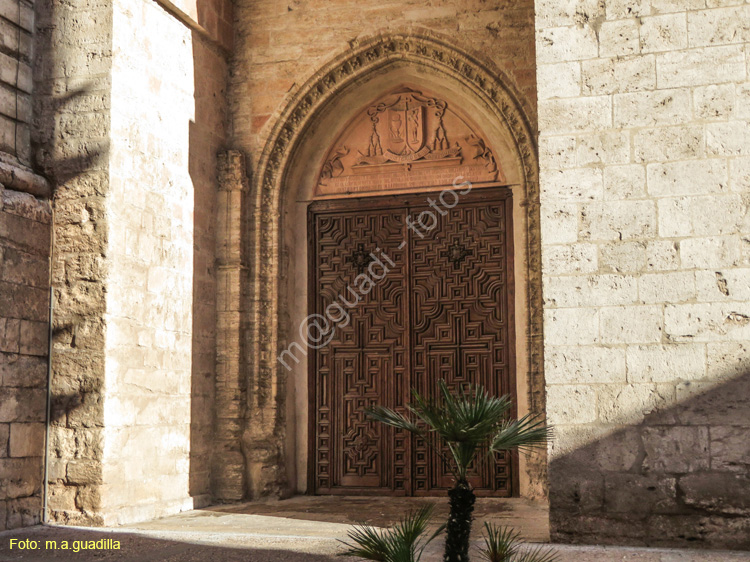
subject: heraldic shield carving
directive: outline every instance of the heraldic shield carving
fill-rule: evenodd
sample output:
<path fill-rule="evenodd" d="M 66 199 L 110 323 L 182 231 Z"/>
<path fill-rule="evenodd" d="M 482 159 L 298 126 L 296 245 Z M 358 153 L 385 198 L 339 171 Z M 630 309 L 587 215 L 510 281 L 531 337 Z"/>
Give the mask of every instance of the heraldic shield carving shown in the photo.
<path fill-rule="evenodd" d="M 421 188 L 432 188 L 453 185 L 454 180 L 478 182 L 504 182 L 505 178 L 498 166 L 493 152 L 473 125 L 441 99 L 403 86 L 384 97 L 359 114 L 339 137 L 327 155 L 321 170 L 316 190 L 316 196 L 326 196 Z"/>

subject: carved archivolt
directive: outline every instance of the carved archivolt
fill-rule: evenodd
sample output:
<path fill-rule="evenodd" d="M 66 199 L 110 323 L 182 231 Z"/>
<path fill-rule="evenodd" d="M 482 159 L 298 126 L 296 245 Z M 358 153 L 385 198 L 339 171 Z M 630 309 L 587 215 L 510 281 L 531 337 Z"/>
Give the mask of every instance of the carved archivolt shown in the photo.
<path fill-rule="evenodd" d="M 279 341 L 280 196 L 285 182 L 286 167 L 308 128 L 315 123 L 322 109 L 343 90 L 370 73 L 397 62 L 430 69 L 468 87 L 511 133 L 521 165 L 525 192 L 528 233 L 528 296 L 530 304 L 528 323 L 530 389 L 532 411 L 543 412 L 542 333 L 539 224 L 538 166 L 532 128 L 502 72 L 457 49 L 455 43 L 425 32 L 420 34 L 383 35 L 361 42 L 325 66 L 301 87 L 280 113 L 257 164 L 252 193 L 254 210 L 250 219 L 252 308 L 249 315 L 248 386 L 249 422 L 242 442 L 249 462 L 263 462 L 257 451 L 268 450 L 268 455 L 282 454 L 284 434 L 283 408 L 278 408 L 278 397 L 283 396 L 286 372 L 276 361 L 283 346 Z M 320 173 L 321 185 L 343 175 L 354 166 L 378 166 L 420 162 L 432 153 L 441 158 L 450 158 L 458 140 L 460 147 L 454 154 L 480 162 L 488 175 L 501 173 L 491 150 L 480 137 L 452 139 L 444 121 L 446 107 L 442 100 L 412 91 L 409 96 L 422 108 L 424 131 L 404 140 L 409 150 L 398 152 L 384 138 L 379 123 L 392 100 L 383 100 L 385 106 L 375 105 L 368 110 L 371 134 L 364 145 L 334 147 Z M 259 487 L 273 490 L 273 483 L 267 482 Z"/>
<path fill-rule="evenodd" d="M 505 181 L 503 174 L 499 171 L 493 154 L 475 128 L 443 99 L 402 86 L 372 104 L 358 115 L 339 137 L 323 163 L 316 189 L 315 196 L 373 192 L 413 188 L 435 188 L 452 185 L 453 180 L 458 176 L 473 183 Z"/>

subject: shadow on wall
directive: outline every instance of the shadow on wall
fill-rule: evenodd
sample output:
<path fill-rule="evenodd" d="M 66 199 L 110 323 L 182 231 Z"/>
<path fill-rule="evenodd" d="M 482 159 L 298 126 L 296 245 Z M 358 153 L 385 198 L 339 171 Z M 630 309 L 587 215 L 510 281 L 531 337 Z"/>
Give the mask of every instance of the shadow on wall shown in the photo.
<path fill-rule="evenodd" d="M 576 543 L 750 549 L 750 369 L 738 376 L 671 407 L 647 414 L 640 424 L 622 429 L 552 461 L 550 467 L 550 505 L 552 541 Z"/>
<path fill-rule="evenodd" d="M 56 1 L 35 4 L 34 62 L 34 124 L 32 130 L 32 145 L 35 169 L 46 176 L 53 186 L 55 243 L 52 268 L 53 273 L 54 303 L 51 399 L 49 488 L 50 516 L 54 520 L 93 524 L 102 522 L 95 514 L 100 502 L 103 409 L 102 404 L 105 295 L 103 289 L 105 270 L 102 259 L 106 252 L 107 232 L 104 199 L 108 186 L 109 123 L 110 83 L 104 78 L 111 65 L 111 18 L 99 11 L 101 27 L 82 44 L 70 21 L 92 17 L 91 3 L 82 3 L 74 9 Z"/>
<path fill-rule="evenodd" d="M 55 115 L 69 115 L 71 119 L 80 112 L 93 107 L 95 112 L 99 103 L 104 103 L 103 98 L 92 80 L 82 86 L 68 91 L 61 95 L 55 95 L 55 90 L 37 93 L 38 97 L 47 96 L 41 117 L 37 126 L 37 134 L 44 137 L 35 139 L 37 144 L 35 153 L 36 163 L 50 180 L 53 187 L 67 184 L 97 168 L 101 162 L 100 157 L 109 154 L 109 139 L 99 138 L 76 147 L 66 146 L 66 141 L 72 145 L 73 136 L 65 127 L 65 117 L 59 123 L 54 120 Z"/>
<path fill-rule="evenodd" d="M 189 171 L 193 186 L 194 197 L 192 335 L 189 493 L 196 508 L 208 505 L 211 501 L 210 469 L 212 445 L 214 437 L 216 359 L 216 273 L 215 269 L 216 243 L 217 153 L 225 148 L 227 124 L 226 89 L 227 65 L 225 55 L 194 30 L 191 35 L 193 54 L 195 110 L 194 119 L 189 122 Z M 217 0 L 196 0 L 198 24 L 208 28 L 215 17 L 218 4 Z"/>

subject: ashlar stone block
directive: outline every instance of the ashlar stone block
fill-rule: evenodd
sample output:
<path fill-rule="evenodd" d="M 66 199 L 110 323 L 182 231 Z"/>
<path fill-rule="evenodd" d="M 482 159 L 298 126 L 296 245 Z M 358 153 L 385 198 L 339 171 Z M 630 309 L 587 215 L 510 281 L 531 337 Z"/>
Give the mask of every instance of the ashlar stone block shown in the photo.
<path fill-rule="evenodd" d="M 599 417 L 601 422 L 609 424 L 640 424 L 646 416 L 665 407 L 673 401 L 673 385 L 659 385 L 651 383 L 642 384 L 609 384 L 601 386 L 598 390 L 598 397 Z"/>
<path fill-rule="evenodd" d="M 660 306 L 628 306 L 626 307 L 604 307 L 600 309 L 600 336 L 602 343 L 618 344 L 623 343 L 653 343 L 662 341 L 662 314 Z"/>
<path fill-rule="evenodd" d="M 705 346 L 698 344 L 673 344 L 669 345 L 648 345 L 628 346 L 626 354 L 628 383 L 663 383 L 688 380 L 699 380 L 706 377 L 706 355 Z"/>
<path fill-rule="evenodd" d="M 664 427 L 647 427 L 643 429 L 643 441 L 645 456 L 643 463 L 643 467 L 646 472 L 677 474 L 696 472 L 708 469 L 710 464 L 709 447 L 709 433 L 707 427 L 693 426 L 668 426 Z"/>

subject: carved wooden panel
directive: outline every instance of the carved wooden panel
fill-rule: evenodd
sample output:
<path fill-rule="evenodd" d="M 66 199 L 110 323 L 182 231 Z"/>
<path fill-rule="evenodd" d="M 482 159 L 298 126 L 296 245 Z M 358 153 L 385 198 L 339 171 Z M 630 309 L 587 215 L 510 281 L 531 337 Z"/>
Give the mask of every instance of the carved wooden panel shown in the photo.
<path fill-rule="evenodd" d="M 406 494 L 408 441 L 403 436 L 365 418 L 364 409 L 378 403 L 395 407 L 404 402 L 408 387 L 406 376 L 408 369 L 406 306 L 407 274 L 405 266 L 405 250 L 398 247 L 403 238 L 405 210 L 348 211 L 314 215 L 311 223 L 315 240 L 314 274 L 316 290 L 312 312 L 325 316 L 331 327 L 329 343 L 316 351 L 313 361 L 315 366 L 315 489 L 320 493 L 333 493 L 341 489 L 352 493 L 383 490 L 396 494 Z"/>
<path fill-rule="evenodd" d="M 450 484 L 450 477 L 424 443 L 365 419 L 363 409 L 377 403 L 403 410 L 413 387 L 430 396 L 437 388 L 436 381 L 442 377 L 453 387 L 478 381 L 497 394 L 513 393 L 512 266 L 510 190 L 484 189 L 467 194 L 453 209 L 428 207 L 424 195 L 318 202 L 311 205 L 310 220 L 311 250 L 311 312 L 325 316 L 328 309 L 330 334 L 311 356 L 311 485 L 317 493 L 440 495 Z M 474 467 L 473 483 L 479 494 L 508 496 L 514 492 L 510 458 L 499 456 Z M 433 228 L 407 227 L 423 213 L 424 223 Z"/>
<path fill-rule="evenodd" d="M 439 379 L 444 379 L 451 388 L 464 387 L 470 383 L 480 383 L 495 395 L 512 393 L 509 294 L 509 284 L 512 251 L 508 234 L 510 199 L 468 202 L 438 212 L 427 206 L 409 209 L 413 216 L 430 211 L 436 223 L 431 230 L 419 230 L 412 233 L 410 249 L 412 330 L 410 384 L 423 395 L 433 395 Z M 451 476 L 437 456 L 430 453 L 425 443 L 418 439 L 414 449 L 414 494 L 428 494 L 451 486 Z M 472 485 L 483 492 L 509 496 L 512 490 L 509 455 L 498 455 L 496 459 L 480 463 L 474 469 Z"/>
<path fill-rule="evenodd" d="M 476 126 L 441 97 L 405 87 L 401 87 L 377 100 L 358 114 L 339 136 L 324 160 L 316 188 L 316 196 L 332 196 L 344 194 L 449 186 L 457 176 L 473 182 L 501 182 L 506 181 L 493 153 Z"/>

